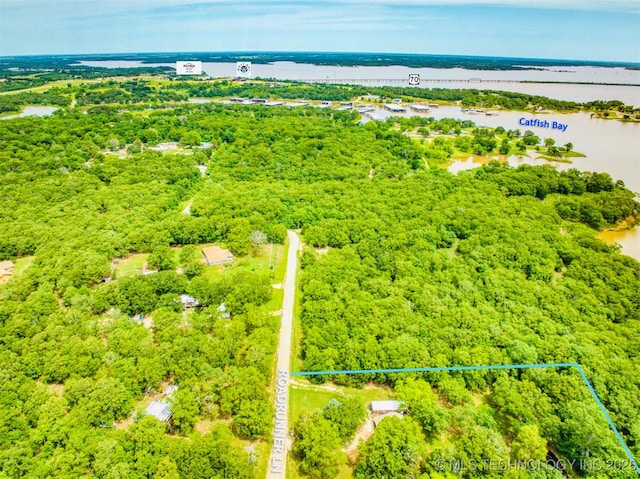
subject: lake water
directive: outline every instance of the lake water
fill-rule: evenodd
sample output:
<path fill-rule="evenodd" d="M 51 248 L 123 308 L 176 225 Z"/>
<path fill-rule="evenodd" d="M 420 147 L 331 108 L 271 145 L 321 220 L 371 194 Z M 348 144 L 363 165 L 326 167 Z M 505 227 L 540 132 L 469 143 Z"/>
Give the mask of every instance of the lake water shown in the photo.
<path fill-rule="evenodd" d="M 276 62 L 268 64 L 252 64 L 252 73 L 254 77 L 269 78 L 284 80 L 315 80 L 342 81 L 347 80 L 368 85 L 382 86 L 387 85 L 404 86 L 409 84 L 393 82 L 390 80 L 407 79 L 410 73 L 420 74 L 422 81 L 421 87 L 434 88 L 468 88 L 502 90 L 545 96 L 559 99 L 583 102 L 594 100 L 608 100 L 617 99 L 631 105 L 640 106 L 640 71 L 621 68 L 587 67 L 561 67 L 539 68 L 528 70 L 510 70 L 492 71 L 460 69 L 413 68 L 402 66 L 336 66 L 318 65 L 289 62 Z M 202 62 L 203 72 L 214 78 L 234 77 L 236 73 L 236 63 L 224 63 Z M 175 67 L 174 63 L 156 63 L 144 64 L 139 61 L 109 61 L 80 61 L 82 65 L 111 68 L 127 68 L 143 66 L 166 66 Z M 547 83 L 491 83 L 492 80 L 520 82 L 564 82 L 567 84 Z M 448 83 L 433 82 L 443 79 L 460 81 Z M 471 79 L 480 79 L 485 81 L 478 83 L 466 83 Z M 597 83 L 592 85 L 571 84 L 571 82 Z M 380 80 L 372 83 L 371 80 Z"/>
<path fill-rule="evenodd" d="M 500 111 L 494 116 L 463 113 L 459 106 L 442 106 L 425 113 L 417 113 L 409 109 L 406 113 L 398 114 L 402 116 L 422 116 L 440 119 L 445 118 L 468 119 L 480 126 L 496 127 L 501 126 L 507 129 L 531 130 L 541 138 L 553 138 L 560 147 L 569 142 L 573 143 L 573 150 L 587 155 L 587 158 L 571 158 L 572 163 L 551 162 L 560 170 L 576 168 L 582 171 L 608 172 L 615 180 L 623 180 L 629 189 L 640 193 L 640 123 L 625 122 L 592 118 L 585 112 L 568 114 L 552 113 L 543 113 L 535 114 L 511 111 Z M 566 131 L 550 128 L 539 128 L 520 125 L 522 118 L 527 120 L 536 119 L 547 122 L 551 125 L 554 121 L 568 125 Z M 479 166 L 483 160 L 471 157 L 468 159 L 455 161 L 448 170 L 455 172 Z M 545 160 L 512 156 L 508 162 L 514 166 L 524 163 L 540 165 L 550 163 Z M 376 108 L 372 115 L 378 119 L 384 119 L 394 114 L 380 108 Z"/>
<path fill-rule="evenodd" d="M 599 233 L 598 237 L 606 242 L 611 244 L 616 243 L 620 244 L 622 247 L 622 252 L 627 255 L 633 257 L 639 261 L 640 261 L 640 227 L 636 227 L 632 229 L 624 231 L 604 231 Z"/>
<path fill-rule="evenodd" d="M 521 164 L 542 165 L 551 163 L 559 170 L 574 168 L 584 171 L 608 172 L 614 180 L 621 179 L 630 190 L 640 193 L 640 124 L 591 118 L 588 113 L 558 114 L 524 114 L 520 112 L 501 112 L 494 116 L 464 114 L 458 106 L 444 106 L 421 115 L 432 116 L 438 119 L 448 117 L 473 120 L 477 125 L 493 127 L 502 126 L 507 129 L 533 130 L 540 138 L 553 138 L 560 147 L 568 142 L 573 142 L 573 150 L 586 154 L 587 158 L 571 158 L 572 163 L 552 162 L 534 157 L 521 157 L 513 155 L 508 158 L 508 163 L 515 167 Z M 640 261 L 640 227 L 629 230 L 616 232 L 602 232 L 598 237 L 610 243 L 619 243 L 622 247 L 622 252 Z M 559 130 L 523 126 L 519 124 L 521 118 L 547 120 L 550 124 L 554 121 L 569 125 L 564 133 Z M 467 159 L 454 161 L 448 170 L 454 173 L 466 169 L 475 168 L 486 162 L 486 159 L 471 156 Z M 376 110 L 375 114 L 383 117 L 390 114 L 386 111 Z M 416 115 L 410 109 L 405 115 Z"/>
<path fill-rule="evenodd" d="M 52 114 L 59 109 L 58 107 L 44 106 L 26 106 L 20 113 L 6 116 L 0 118 L 0 119 L 4 120 L 23 117 L 32 116 L 37 116 L 41 117 L 48 116 Z"/>

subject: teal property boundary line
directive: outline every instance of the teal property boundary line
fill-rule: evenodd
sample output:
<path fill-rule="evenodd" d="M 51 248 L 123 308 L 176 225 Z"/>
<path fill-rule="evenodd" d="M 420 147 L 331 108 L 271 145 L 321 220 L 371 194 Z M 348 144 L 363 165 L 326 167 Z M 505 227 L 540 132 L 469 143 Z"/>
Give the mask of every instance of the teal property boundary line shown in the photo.
<path fill-rule="evenodd" d="M 626 443 L 613 422 L 606 409 L 599 398 L 581 366 L 577 363 L 552 363 L 550 364 L 527 364 L 505 365 L 463 366 L 435 367 L 409 368 L 399 368 L 364 370 L 311 371 L 291 372 L 292 376 L 346 375 L 372 373 L 399 373 L 422 372 L 457 371 L 502 370 L 515 369 L 565 368 L 573 368 L 577 370 L 600 409 L 631 463 L 640 475 L 640 467 Z"/>

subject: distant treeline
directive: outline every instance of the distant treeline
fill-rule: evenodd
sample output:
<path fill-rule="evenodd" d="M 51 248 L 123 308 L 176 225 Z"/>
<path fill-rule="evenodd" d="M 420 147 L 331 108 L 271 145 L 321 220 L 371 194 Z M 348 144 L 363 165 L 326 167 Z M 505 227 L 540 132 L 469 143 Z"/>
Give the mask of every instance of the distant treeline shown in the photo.
<path fill-rule="evenodd" d="M 604 101 L 594 101 L 583 103 L 554 99 L 542 96 L 513 92 L 494 90 L 394 87 L 389 86 L 379 87 L 352 85 L 307 84 L 294 82 L 263 83 L 259 82 L 245 83 L 234 83 L 223 81 L 214 83 L 184 82 L 173 86 L 173 88 L 188 89 L 190 96 L 201 97 L 215 97 L 236 96 L 250 98 L 269 98 L 344 101 L 367 95 L 376 95 L 384 99 L 398 97 L 409 101 L 416 99 L 432 101 L 459 102 L 464 106 L 480 106 L 488 108 L 497 107 L 510 110 L 547 109 L 556 111 L 599 110 L 614 109 L 631 113 L 635 109 L 618 100 Z"/>
<path fill-rule="evenodd" d="M 169 63 L 185 59 L 208 62 L 225 62 L 248 61 L 258 64 L 263 64 L 280 61 L 338 66 L 387 66 L 400 65 L 417 68 L 460 68 L 482 70 L 523 70 L 532 67 L 575 66 L 622 67 L 633 69 L 639 69 L 640 65 L 633 63 L 598 61 L 540 59 L 479 56 L 434 55 L 426 54 L 374 53 L 286 52 L 184 52 L 182 53 L 146 53 L 91 55 L 8 57 L 0 59 L 0 67 L 7 63 L 18 63 L 50 68 L 58 68 L 80 60 L 92 61 L 109 60 L 122 60 L 141 61 L 145 63 Z"/>
<path fill-rule="evenodd" d="M 0 98 L 0 112 L 17 111 L 23 106 L 31 104 L 52 104 L 62 106 L 69 106 L 73 94 L 78 105 L 152 103 L 160 101 L 186 101 L 190 98 L 225 98 L 232 97 L 320 101 L 318 100 L 347 101 L 369 95 L 385 100 L 400 98 L 406 101 L 429 101 L 459 103 L 466 107 L 500 108 L 505 110 L 534 111 L 543 109 L 563 112 L 583 110 L 596 112 L 614 110 L 621 112 L 627 116 L 640 110 L 616 100 L 580 103 L 521 93 L 491 90 L 400 87 L 382 86 L 309 84 L 297 82 L 271 82 L 267 81 L 233 82 L 226 80 L 213 82 L 205 81 L 178 81 L 153 84 L 149 81 L 140 79 L 117 81 L 112 79 L 103 82 L 77 85 L 68 85 L 64 88 L 53 88 L 39 95 L 34 93 L 21 93 L 17 95 L 5 95 Z M 116 73 L 124 75 L 137 69 L 124 69 Z M 53 94 L 56 101 L 46 101 Z"/>
<path fill-rule="evenodd" d="M 0 113 L 15 112 L 20 111 L 22 107 L 29 105 L 52 105 L 62 107 L 68 106 L 71 100 L 70 96 L 61 89 L 57 88 L 53 88 L 43 93 L 24 92 L 10 95 L 3 95 L 0 99 Z"/>
<path fill-rule="evenodd" d="M 7 91 L 14 91 L 41 86 L 54 81 L 80 79 L 89 79 L 119 76 L 160 75 L 172 74 L 176 72 L 170 67 L 113 68 L 78 66 L 73 66 L 57 67 L 52 71 L 44 71 L 41 66 L 36 68 L 23 65 L 19 67 L 13 66 L 19 70 L 7 70 L 5 62 L 0 61 L 0 79 L 4 79 L 0 83 L 0 92 Z"/>

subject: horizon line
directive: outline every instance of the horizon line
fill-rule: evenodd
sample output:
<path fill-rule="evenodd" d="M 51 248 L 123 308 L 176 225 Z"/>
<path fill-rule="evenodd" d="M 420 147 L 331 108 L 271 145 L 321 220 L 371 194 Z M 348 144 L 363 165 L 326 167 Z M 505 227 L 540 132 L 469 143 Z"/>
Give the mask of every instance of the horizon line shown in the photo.
<path fill-rule="evenodd" d="M 615 60 L 556 58 L 505 56 L 459 54 L 429 53 L 401 52 L 382 52 L 346 51 L 280 50 L 222 50 L 218 51 L 212 50 L 185 50 L 183 51 L 155 51 L 109 52 L 60 53 L 40 53 L 5 55 L 0 55 L 0 60 L 39 57 L 72 57 L 95 56 L 113 56 L 146 55 L 211 54 L 239 54 L 243 55 L 254 54 L 264 55 L 269 54 L 311 55 L 366 55 L 370 56 L 379 55 L 421 57 L 438 57 L 482 59 L 522 60 L 529 61 L 558 62 L 575 62 L 583 64 L 604 64 L 626 66 L 640 66 L 640 62 Z"/>

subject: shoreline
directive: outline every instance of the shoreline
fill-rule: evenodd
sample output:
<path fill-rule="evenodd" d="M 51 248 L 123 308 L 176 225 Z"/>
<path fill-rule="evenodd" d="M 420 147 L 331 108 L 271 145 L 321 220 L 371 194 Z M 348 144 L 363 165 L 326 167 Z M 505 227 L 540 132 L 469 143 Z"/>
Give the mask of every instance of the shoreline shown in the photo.
<path fill-rule="evenodd" d="M 622 220 L 614 227 L 608 228 L 601 230 L 601 233 L 612 232 L 627 232 L 631 231 L 640 226 L 640 213 L 638 214 L 632 215 Z"/>
<path fill-rule="evenodd" d="M 475 91 L 484 94 L 479 98 L 494 96 L 507 97 L 511 94 L 515 93 L 529 97 L 533 100 L 544 104 L 548 101 L 555 102 L 568 102 L 576 107 L 560 110 L 551 108 L 546 104 L 542 110 L 535 110 L 542 106 L 538 104 L 531 109 L 510 109 L 500 105 L 488 106 L 481 103 L 475 103 L 464 107 L 491 109 L 506 111 L 518 111 L 530 114 L 540 114 L 544 113 L 559 114 L 568 114 L 582 112 L 590 114 L 594 118 L 610 120 L 616 120 L 627 123 L 640 123 L 639 107 L 631 104 L 613 105 L 610 109 L 602 110 L 585 107 L 588 103 L 598 102 L 602 100 L 577 101 L 561 100 L 553 97 L 514 92 L 492 88 L 490 79 L 485 85 L 481 82 L 477 84 L 473 83 L 457 88 L 452 88 L 451 91 Z M 326 83 L 308 80 L 289 80 L 258 78 L 243 80 L 239 85 L 255 83 L 260 84 L 277 82 L 286 85 L 318 85 L 330 88 L 351 87 L 355 86 L 376 89 L 388 89 L 389 97 L 396 95 L 403 96 L 413 102 L 430 102 L 444 105 L 461 106 L 461 100 L 451 100 L 431 99 L 424 96 L 414 96 L 408 91 L 404 95 L 394 89 L 412 87 L 385 85 L 365 85 L 357 83 L 345 83 L 333 81 Z M 114 76 L 108 76 L 98 79 L 77 79 L 72 82 L 65 80 L 56 80 L 37 87 L 28 87 L 24 89 L 0 92 L 3 96 L 28 92 L 43 92 L 65 83 L 93 83 L 102 81 L 113 80 L 120 82 L 128 81 L 134 78 L 142 80 L 172 83 L 176 81 L 176 77 L 163 75 L 157 76 L 150 76 L 146 72 L 136 76 L 127 75 L 123 76 L 118 74 L 118 68 L 112 68 Z M 578 85 L 623 87 L 640 88 L 640 84 L 630 84 L 610 83 L 514 80 L 513 83 L 527 85 Z M 201 80 L 177 78 L 182 82 L 211 83 L 235 81 L 232 77 L 221 77 Z M 439 90 L 439 86 L 435 84 L 431 86 L 417 87 L 421 90 Z M 626 112 L 615 108 L 623 108 L 629 110 Z M 609 100 L 602 103 L 614 102 L 616 100 Z M 464 83 L 466 80 L 454 80 Z M 484 85 L 488 88 L 477 88 Z"/>
<path fill-rule="evenodd" d="M 542 80 L 535 81 L 529 80 L 514 80 L 514 83 L 535 84 L 558 84 L 579 85 L 602 86 L 607 86 L 640 87 L 640 83 L 623 83 L 601 82 L 572 81 L 554 81 L 550 80 L 546 81 Z"/>

